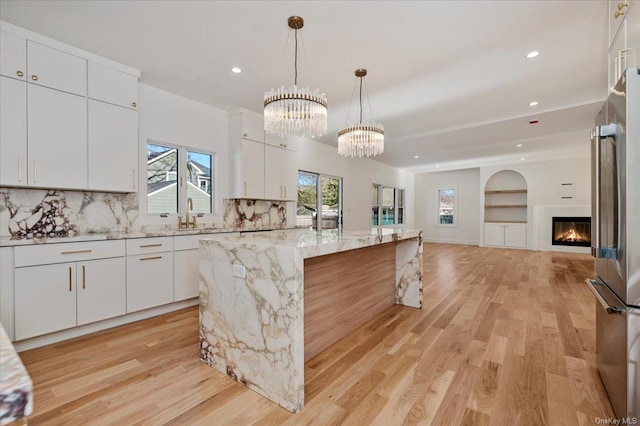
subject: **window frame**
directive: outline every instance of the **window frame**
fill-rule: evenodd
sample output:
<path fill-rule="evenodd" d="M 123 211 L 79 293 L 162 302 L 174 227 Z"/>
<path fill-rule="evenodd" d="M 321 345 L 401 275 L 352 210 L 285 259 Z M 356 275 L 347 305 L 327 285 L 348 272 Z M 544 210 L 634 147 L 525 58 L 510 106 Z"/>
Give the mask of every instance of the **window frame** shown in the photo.
<path fill-rule="evenodd" d="M 458 200 L 459 194 L 457 186 L 447 186 L 445 187 L 441 187 L 436 190 L 436 214 L 435 221 L 437 227 L 457 227 L 458 221 L 457 222 L 458 212 Z M 452 218 L 452 223 L 440 223 L 440 191 L 453 191 L 454 193 L 453 211 Z"/>
<path fill-rule="evenodd" d="M 185 176 L 188 176 L 188 152 L 194 152 L 200 154 L 211 156 L 211 174 L 210 178 L 211 196 L 211 213 L 199 213 L 193 212 L 192 214 L 197 217 L 208 221 L 218 214 L 218 204 L 216 200 L 217 193 L 216 189 L 217 156 L 216 152 L 186 145 L 181 145 L 148 138 L 144 145 L 145 158 L 144 165 L 145 165 L 141 180 L 145 184 L 140 186 L 140 188 L 144 187 L 144 195 L 140 190 L 140 197 L 145 199 L 144 208 L 146 217 L 151 219 L 160 218 L 164 221 L 168 218 L 175 219 L 179 216 L 185 216 L 186 212 L 187 192 Z M 148 185 L 147 181 L 148 177 L 148 144 L 177 149 L 177 165 L 176 169 L 177 193 L 177 211 L 166 213 L 149 213 L 148 192 Z M 201 189 L 199 183 L 196 187 Z"/>
<path fill-rule="evenodd" d="M 375 186 L 377 189 L 377 196 L 378 206 L 371 204 L 371 212 L 370 223 L 372 227 L 400 227 L 405 226 L 406 218 L 405 219 L 406 207 L 406 190 L 403 188 L 371 182 L 371 190 Z M 384 188 L 389 188 L 394 190 L 394 200 L 393 205 L 394 219 L 392 224 L 383 224 L 383 192 Z M 378 224 L 373 224 L 374 212 L 375 207 L 377 211 Z M 399 222 L 399 214 L 401 208 L 403 214 L 402 218 L 402 223 Z M 402 206 L 398 202 L 400 193 L 402 193 Z"/>
<path fill-rule="evenodd" d="M 302 174 L 315 177 L 316 179 L 316 230 L 319 232 L 323 230 L 322 223 L 322 178 L 336 179 L 339 181 L 338 188 L 338 229 L 342 229 L 343 225 L 343 191 L 344 179 L 339 176 L 331 175 L 303 170 L 299 169 L 297 173 L 297 180 L 299 180 L 299 175 Z M 320 220 L 318 220 L 318 212 L 320 212 Z M 298 200 L 296 200 L 296 207 L 298 203 Z M 335 229 L 337 228 L 327 228 L 330 229 Z M 297 188 L 299 190 L 299 183 Z"/>

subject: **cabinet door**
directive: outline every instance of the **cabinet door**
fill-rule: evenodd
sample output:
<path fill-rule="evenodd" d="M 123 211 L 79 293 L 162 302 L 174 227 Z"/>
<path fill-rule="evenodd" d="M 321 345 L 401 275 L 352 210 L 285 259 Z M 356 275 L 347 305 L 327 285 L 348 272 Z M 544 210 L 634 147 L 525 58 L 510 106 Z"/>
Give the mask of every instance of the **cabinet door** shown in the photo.
<path fill-rule="evenodd" d="M 138 77 L 125 73 L 91 61 L 88 62 L 88 97 L 94 99 L 133 109 L 138 109 Z"/>
<path fill-rule="evenodd" d="M 27 76 L 26 61 L 26 39 L 24 38 L 7 32 L 1 31 L 0 34 L 0 74 L 9 77 L 25 81 Z"/>
<path fill-rule="evenodd" d="M 133 312 L 173 302 L 173 257 L 171 252 L 160 253 L 132 256 L 127 256 L 127 313 Z"/>
<path fill-rule="evenodd" d="M 137 184 L 138 150 L 138 111 L 92 100 L 89 100 L 88 119 L 88 188 L 92 190 L 109 191 L 135 192 Z"/>
<path fill-rule="evenodd" d="M 242 113 L 242 137 L 248 139 L 259 142 L 265 142 L 264 125 L 264 120 L 260 117 L 256 117 L 252 115 Z"/>
<path fill-rule="evenodd" d="M 199 250 L 197 249 L 178 251 L 174 252 L 174 301 L 178 301 L 199 296 Z"/>
<path fill-rule="evenodd" d="M 5 77 L 0 77 L 0 185 L 27 186 L 27 83 Z"/>
<path fill-rule="evenodd" d="M 292 200 L 297 198 L 297 174 L 295 152 L 270 145 L 265 145 L 265 198 L 272 200 Z"/>
<path fill-rule="evenodd" d="M 608 72 L 609 80 L 609 89 L 613 88 L 620 77 L 624 69 L 625 69 L 630 58 L 628 58 L 625 51 L 626 43 L 626 31 L 624 31 L 624 22 L 623 24 L 623 30 L 618 33 L 611 46 L 609 52 L 609 68 Z"/>
<path fill-rule="evenodd" d="M 260 199 L 264 198 L 264 164 L 265 146 L 263 143 L 257 142 L 247 139 L 242 139 L 242 184 L 241 189 L 243 198 L 253 198 Z"/>
<path fill-rule="evenodd" d="M 69 328 L 76 326 L 76 267 L 73 262 L 53 265 L 28 267 L 15 269 L 15 327 L 16 341 Z"/>
<path fill-rule="evenodd" d="M 487 246 L 504 246 L 504 225 L 496 223 L 485 223 L 484 228 L 484 244 Z"/>
<path fill-rule="evenodd" d="M 78 57 L 28 40 L 27 46 L 28 82 L 83 96 L 87 95 L 87 60 Z"/>
<path fill-rule="evenodd" d="M 85 98 L 30 84 L 27 89 L 28 95 L 28 135 L 29 185 L 53 188 L 86 189 L 87 183 L 87 106 Z"/>
<path fill-rule="evenodd" d="M 516 247 L 521 248 L 526 247 L 526 225 L 520 224 L 505 224 L 504 227 L 504 245 L 508 247 Z"/>
<path fill-rule="evenodd" d="M 300 138 L 294 137 L 280 137 L 276 135 L 269 134 L 265 134 L 265 144 L 287 149 L 291 151 L 297 151 Z"/>
<path fill-rule="evenodd" d="M 633 60 L 629 60 L 628 66 L 632 67 L 636 67 L 640 66 L 640 0 L 636 0 L 628 6 L 626 14 L 626 29 L 627 33 L 626 38 L 626 49 L 632 49 Z"/>
<path fill-rule="evenodd" d="M 126 314 L 126 291 L 125 258 L 121 258 L 103 259 L 78 263 L 76 271 L 77 293 L 77 322 L 78 326 Z"/>

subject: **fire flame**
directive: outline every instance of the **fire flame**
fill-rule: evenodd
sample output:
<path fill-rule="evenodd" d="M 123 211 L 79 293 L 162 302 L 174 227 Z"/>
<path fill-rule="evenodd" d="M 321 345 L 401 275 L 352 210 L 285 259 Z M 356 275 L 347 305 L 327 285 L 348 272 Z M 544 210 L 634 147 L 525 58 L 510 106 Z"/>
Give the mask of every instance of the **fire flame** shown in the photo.
<path fill-rule="evenodd" d="M 561 235 L 556 239 L 560 241 L 575 242 L 584 242 L 588 241 L 587 239 L 580 234 L 576 232 L 573 228 L 570 228 L 569 231 Z"/>

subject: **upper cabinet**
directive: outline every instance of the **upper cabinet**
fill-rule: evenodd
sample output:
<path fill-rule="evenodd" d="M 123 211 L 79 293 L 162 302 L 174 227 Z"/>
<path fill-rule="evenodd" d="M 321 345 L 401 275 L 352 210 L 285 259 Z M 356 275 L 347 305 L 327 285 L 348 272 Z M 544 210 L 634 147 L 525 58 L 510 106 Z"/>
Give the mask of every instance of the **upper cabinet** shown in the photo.
<path fill-rule="evenodd" d="M 26 66 L 26 38 L 22 37 L 4 31 L 0 31 L 0 74 L 4 76 L 21 80 L 26 80 L 27 69 Z"/>
<path fill-rule="evenodd" d="M 0 186 L 22 186 L 52 189 L 98 190 L 108 192 L 133 192 L 137 191 L 138 143 L 138 71 L 1 21 L 0 69 L 2 82 L 0 120 Z"/>
<path fill-rule="evenodd" d="M 295 200 L 297 196 L 297 176 L 296 155 L 297 139 L 280 138 L 264 134 L 262 115 L 242 109 L 237 112 L 231 113 L 229 117 L 229 149 L 230 161 L 229 198 L 237 198 L 278 200 Z"/>
<path fill-rule="evenodd" d="M 608 82 L 609 88 L 614 87 L 616 83 L 623 73 L 627 68 L 635 67 L 640 64 L 640 13 L 638 4 L 638 0 L 614 1 L 610 0 L 608 9 L 609 27 L 609 49 Z"/>
<path fill-rule="evenodd" d="M 138 78 L 130 74 L 119 71 L 95 62 L 89 60 L 88 69 L 88 97 L 97 100 L 133 109 L 138 109 Z"/>
<path fill-rule="evenodd" d="M 31 83 L 86 97 L 87 91 L 87 60 L 29 40 L 27 42 L 27 66 L 28 76 L 27 80 Z"/>

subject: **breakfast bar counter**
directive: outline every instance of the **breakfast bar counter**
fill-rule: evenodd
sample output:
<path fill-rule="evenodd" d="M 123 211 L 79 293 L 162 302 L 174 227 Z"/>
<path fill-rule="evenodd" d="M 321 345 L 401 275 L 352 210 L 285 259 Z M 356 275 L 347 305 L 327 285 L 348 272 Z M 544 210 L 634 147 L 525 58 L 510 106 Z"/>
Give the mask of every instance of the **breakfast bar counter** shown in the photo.
<path fill-rule="evenodd" d="M 200 241 L 200 354 L 202 361 L 292 412 L 298 412 L 304 407 L 304 362 L 321 352 L 393 304 L 399 304 L 414 308 L 422 307 L 422 233 L 418 230 L 394 228 L 375 228 L 361 231 L 326 230 L 319 233 L 313 230 L 264 232 Z"/>

